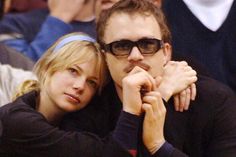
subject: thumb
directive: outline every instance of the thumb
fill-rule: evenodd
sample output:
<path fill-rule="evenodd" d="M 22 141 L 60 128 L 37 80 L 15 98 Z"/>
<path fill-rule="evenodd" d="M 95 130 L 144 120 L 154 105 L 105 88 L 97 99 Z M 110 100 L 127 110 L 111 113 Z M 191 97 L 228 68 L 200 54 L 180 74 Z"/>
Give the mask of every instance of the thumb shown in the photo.
<path fill-rule="evenodd" d="M 162 78 L 161 76 L 157 76 L 155 79 L 156 87 L 157 89 L 160 84 L 161 84 Z"/>

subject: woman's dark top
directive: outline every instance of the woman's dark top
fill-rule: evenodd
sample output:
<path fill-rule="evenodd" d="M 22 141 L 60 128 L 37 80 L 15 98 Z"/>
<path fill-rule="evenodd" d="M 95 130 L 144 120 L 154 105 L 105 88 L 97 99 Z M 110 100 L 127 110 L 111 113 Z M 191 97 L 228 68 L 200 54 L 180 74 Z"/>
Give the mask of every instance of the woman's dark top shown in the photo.
<path fill-rule="evenodd" d="M 50 124 L 42 114 L 35 110 L 36 104 L 37 92 L 33 91 L 20 97 L 15 101 L 0 108 L 0 157 L 8 157 L 12 156 L 17 157 L 55 157 L 97 157 L 101 156 L 114 157 L 121 157 L 131 156 L 129 152 L 133 152 L 135 148 L 128 148 L 122 143 L 127 143 L 136 144 L 136 136 L 132 136 L 133 134 L 137 134 L 139 119 L 138 117 L 124 112 L 121 113 L 120 120 L 120 124 L 118 124 L 114 133 L 102 139 L 92 133 L 84 132 L 66 132 Z M 125 138 L 126 135 L 130 138 Z"/>

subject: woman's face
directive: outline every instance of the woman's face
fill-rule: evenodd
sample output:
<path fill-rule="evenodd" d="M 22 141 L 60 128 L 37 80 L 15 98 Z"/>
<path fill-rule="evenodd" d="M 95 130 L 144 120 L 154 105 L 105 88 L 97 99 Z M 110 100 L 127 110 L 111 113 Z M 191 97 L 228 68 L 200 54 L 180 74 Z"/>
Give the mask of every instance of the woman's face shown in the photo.
<path fill-rule="evenodd" d="M 90 101 L 96 92 L 99 83 L 98 80 L 98 74 L 96 71 L 96 64 L 97 60 L 94 58 L 82 64 L 73 65 L 67 69 L 62 71 L 58 71 L 53 74 L 47 86 L 44 87 L 44 94 L 47 98 L 47 103 L 53 105 L 60 110 L 66 112 L 70 112 L 79 110 L 85 107 Z M 46 97 L 44 95 L 43 99 Z"/>

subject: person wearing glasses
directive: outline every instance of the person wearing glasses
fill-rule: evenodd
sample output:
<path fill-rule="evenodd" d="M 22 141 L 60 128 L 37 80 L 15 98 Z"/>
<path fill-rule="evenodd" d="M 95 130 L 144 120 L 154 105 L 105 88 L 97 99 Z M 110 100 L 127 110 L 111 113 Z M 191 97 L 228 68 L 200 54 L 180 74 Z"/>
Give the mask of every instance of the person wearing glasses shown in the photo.
<path fill-rule="evenodd" d="M 138 134 L 139 142 L 137 148 L 137 156 L 170 157 L 234 157 L 236 153 L 236 98 L 234 92 L 224 85 L 206 76 L 198 75 L 198 80 L 196 86 L 198 93 L 195 101 L 192 101 L 188 110 L 184 112 L 176 112 L 173 103 L 173 97 L 161 103 L 159 96 L 157 78 L 165 75 L 165 66 L 171 59 L 172 54 L 170 33 L 166 24 L 164 16 L 161 9 L 146 0 L 121 0 L 109 9 L 103 12 L 98 20 L 97 27 L 98 41 L 101 45 L 108 67 L 112 79 L 103 91 L 101 104 L 106 105 L 107 110 L 102 110 L 99 114 L 98 110 L 84 110 L 83 114 L 76 114 L 72 115 L 77 130 L 82 129 L 92 130 L 98 134 L 106 134 L 114 129 L 121 111 L 122 110 L 128 111 L 133 114 L 143 116 L 143 122 Z M 126 108 L 123 104 L 129 104 L 135 108 Z M 177 79 L 174 83 L 179 84 L 184 84 Z"/>

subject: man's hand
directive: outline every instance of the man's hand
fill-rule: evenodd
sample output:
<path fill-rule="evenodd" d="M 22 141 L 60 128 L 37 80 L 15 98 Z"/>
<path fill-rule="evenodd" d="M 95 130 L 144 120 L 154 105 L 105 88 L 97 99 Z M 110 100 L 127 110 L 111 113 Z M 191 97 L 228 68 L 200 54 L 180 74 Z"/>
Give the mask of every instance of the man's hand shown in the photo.
<path fill-rule="evenodd" d="M 50 11 L 50 15 L 55 17 L 65 22 L 66 23 L 70 23 L 81 11 L 84 5 L 86 0 L 48 0 L 48 6 Z"/>
<path fill-rule="evenodd" d="M 164 136 L 164 125 L 166 113 L 166 109 L 163 103 L 160 93 L 156 91 L 152 91 L 145 94 L 143 98 L 143 102 L 142 109 L 144 110 L 145 114 L 143 125 L 143 142 L 144 144 L 151 154 L 153 154 L 163 145 L 165 141 Z"/>
<path fill-rule="evenodd" d="M 123 94 L 123 110 L 132 114 L 139 115 L 141 114 L 142 98 L 143 91 L 144 92 L 153 91 L 156 86 L 155 83 L 155 81 L 151 75 L 140 67 L 137 66 L 132 69 L 132 71 L 122 80 Z"/>

